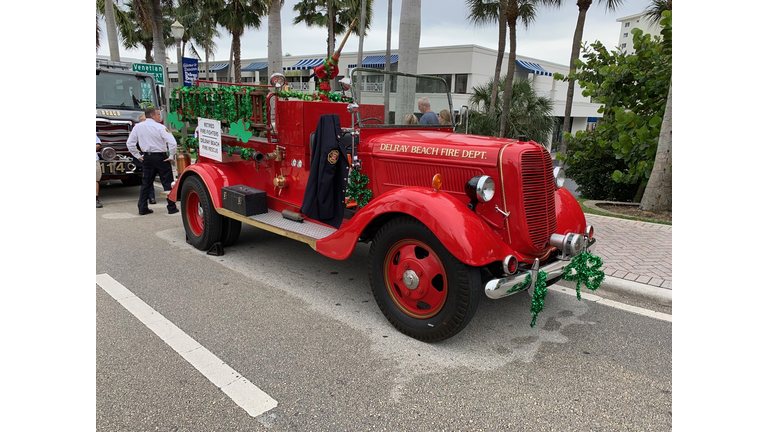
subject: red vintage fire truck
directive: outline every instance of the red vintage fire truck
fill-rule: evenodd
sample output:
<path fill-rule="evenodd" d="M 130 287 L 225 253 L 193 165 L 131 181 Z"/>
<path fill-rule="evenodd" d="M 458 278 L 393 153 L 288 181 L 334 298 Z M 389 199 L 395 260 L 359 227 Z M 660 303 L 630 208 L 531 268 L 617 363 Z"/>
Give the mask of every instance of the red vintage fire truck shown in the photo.
<path fill-rule="evenodd" d="M 575 198 L 563 187 L 564 173 L 553 166 L 550 154 L 544 146 L 525 138 L 505 139 L 459 133 L 467 123 L 466 107 L 454 112 L 446 82 L 440 78 L 357 67 L 351 74 L 352 102 L 337 93 L 304 95 L 283 90 L 285 76 L 273 74 L 268 88 L 255 86 L 227 92 L 225 87 L 175 89 L 179 117 L 193 122 L 211 112 L 220 113 L 221 127 L 221 161 L 199 154 L 196 163 L 184 166 L 168 197 L 180 202 L 187 241 L 198 249 L 218 254 L 236 241 L 243 223 L 305 243 L 324 256 L 344 261 L 360 243 L 369 244 L 369 275 L 372 291 L 383 314 L 400 332 L 423 341 L 439 341 L 456 335 L 471 321 L 483 293 L 494 300 L 533 288 L 544 276 L 547 285 L 557 282 L 572 258 L 586 251 L 596 241 Z M 416 105 L 426 96 L 435 112 L 447 109 L 454 119 L 447 124 L 405 124 L 409 115 L 421 116 Z M 250 104 L 247 130 L 258 136 L 245 139 L 234 119 Z M 231 98 L 228 107 L 213 107 L 218 94 Z"/>

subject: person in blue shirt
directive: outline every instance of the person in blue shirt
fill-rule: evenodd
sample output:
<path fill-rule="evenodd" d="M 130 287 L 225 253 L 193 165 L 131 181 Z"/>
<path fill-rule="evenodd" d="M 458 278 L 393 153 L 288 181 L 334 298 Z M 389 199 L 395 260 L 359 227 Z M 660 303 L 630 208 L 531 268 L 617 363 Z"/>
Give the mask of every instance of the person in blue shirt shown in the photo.
<path fill-rule="evenodd" d="M 439 125 L 438 115 L 432 111 L 430 101 L 427 97 L 421 97 L 418 102 L 418 108 L 422 115 L 419 121 L 419 125 Z"/>

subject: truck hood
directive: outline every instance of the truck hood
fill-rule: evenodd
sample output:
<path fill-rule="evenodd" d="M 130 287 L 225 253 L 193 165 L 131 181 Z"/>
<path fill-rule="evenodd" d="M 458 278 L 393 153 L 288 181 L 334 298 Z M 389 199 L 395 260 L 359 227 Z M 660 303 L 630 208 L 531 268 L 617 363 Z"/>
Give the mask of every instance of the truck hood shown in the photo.
<path fill-rule="evenodd" d="M 480 166 L 497 166 L 500 149 L 509 144 L 518 143 L 516 140 L 502 139 L 482 136 L 468 135 L 450 132 L 430 131 L 400 130 L 388 133 L 380 134 L 370 138 L 367 142 L 373 155 L 380 157 L 395 156 L 406 159 L 412 157 L 420 159 L 429 158 L 437 162 L 445 162 L 454 164 Z"/>

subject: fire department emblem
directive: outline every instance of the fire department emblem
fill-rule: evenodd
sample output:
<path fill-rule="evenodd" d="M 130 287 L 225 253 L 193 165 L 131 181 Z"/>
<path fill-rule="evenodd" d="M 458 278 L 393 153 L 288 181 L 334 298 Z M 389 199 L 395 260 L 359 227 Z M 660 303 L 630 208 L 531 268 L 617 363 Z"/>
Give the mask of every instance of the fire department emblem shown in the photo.
<path fill-rule="evenodd" d="M 340 156 L 340 152 L 337 150 L 332 150 L 332 151 L 328 153 L 328 162 L 332 164 L 336 164 Z"/>

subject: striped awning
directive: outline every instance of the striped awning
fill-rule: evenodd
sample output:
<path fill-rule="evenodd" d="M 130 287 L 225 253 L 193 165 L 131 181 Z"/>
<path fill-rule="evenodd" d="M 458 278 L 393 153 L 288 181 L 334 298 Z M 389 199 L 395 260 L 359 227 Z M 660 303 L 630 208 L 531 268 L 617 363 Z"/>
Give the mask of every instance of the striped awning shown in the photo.
<path fill-rule="evenodd" d="M 243 68 L 242 67 L 242 71 L 256 71 L 267 68 L 268 64 L 267 62 L 254 62 Z"/>
<path fill-rule="evenodd" d="M 362 67 L 379 68 L 384 68 L 386 60 L 386 55 L 378 55 L 376 56 L 367 56 L 363 59 L 362 63 Z M 390 55 L 390 64 L 394 64 L 398 62 L 399 58 L 399 55 Z M 349 64 L 347 68 L 353 68 L 357 67 L 357 64 Z"/>
<path fill-rule="evenodd" d="M 539 64 L 531 62 L 516 60 L 516 63 L 524 68 L 537 75 L 552 76 L 553 74 L 543 69 Z"/>
<path fill-rule="evenodd" d="M 316 59 L 304 59 L 299 61 L 295 64 L 291 66 L 285 67 L 282 69 L 287 70 L 301 70 L 312 69 L 317 66 L 322 65 L 324 61 L 321 57 Z"/>
<path fill-rule="evenodd" d="M 209 71 L 217 71 L 222 70 L 228 67 L 228 63 L 217 63 L 219 64 L 215 64 L 209 67 Z"/>

